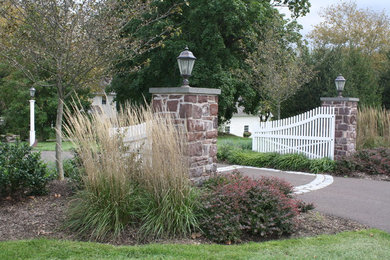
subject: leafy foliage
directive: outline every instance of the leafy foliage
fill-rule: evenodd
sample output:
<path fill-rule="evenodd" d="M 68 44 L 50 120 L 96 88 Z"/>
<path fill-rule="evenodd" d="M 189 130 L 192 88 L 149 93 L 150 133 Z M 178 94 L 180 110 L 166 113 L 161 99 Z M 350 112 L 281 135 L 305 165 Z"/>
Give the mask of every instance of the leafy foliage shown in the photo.
<path fill-rule="evenodd" d="M 25 194 L 38 195 L 44 194 L 46 191 L 45 187 L 49 179 L 49 178 L 46 166 L 40 159 L 40 153 L 35 152 L 31 152 L 31 148 L 25 143 L 20 143 L 18 142 L 14 144 L 0 143 L 0 196 L 27 195 Z"/>
<path fill-rule="evenodd" d="M 347 175 L 351 174 L 355 172 L 363 172 L 367 174 L 374 175 L 381 174 L 385 175 L 390 176 L 390 149 L 384 148 L 377 148 L 375 149 L 366 149 L 358 151 L 353 155 L 345 158 L 337 163 L 336 173 L 340 175 Z"/>
<path fill-rule="evenodd" d="M 56 149 L 56 164 L 59 180 L 64 178 L 62 159 L 62 133 L 64 102 L 78 88 L 94 87 L 101 91 L 102 82 L 109 72 L 113 65 L 125 56 L 128 58 L 152 48 L 149 39 L 140 41 L 134 37 L 125 39 L 121 36 L 125 33 L 124 26 L 129 24 L 134 25 L 135 30 L 140 30 L 146 23 L 158 21 L 164 15 L 145 18 L 144 23 L 132 24 L 142 16 L 156 12 L 152 1 L 134 0 L 128 3 L 124 1 L 98 0 L 87 0 L 82 2 L 75 0 L 59 1 L 55 0 L 39 1 L 31 1 L 27 0 L 13 1 L 0 0 L 0 18 L 5 22 L 0 25 L 0 54 L 4 61 L 18 69 L 36 86 L 55 89 L 57 105 L 55 121 Z"/>
<path fill-rule="evenodd" d="M 309 168 L 310 166 L 310 161 L 307 157 L 302 154 L 283 154 L 278 156 L 274 159 L 274 163 L 277 168 L 283 170 L 290 170 L 294 171 L 305 170 Z"/>
<path fill-rule="evenodd" d="M 298 90 L 296 94 L 282 104 L 282 117 L 294 116 L 301 113 L 308 111 L 321 105 L 320 97 L 336 97 L 337 93 L 334 80 L 340 73 L 347 79 L 343 95 L 345 97 L 356 97 L 360 99 L 359 105 L 379 106 L 382 101 L 382 87 L 378 80 L 379 75 L 371 59 L 360 51 L 356 49 L 350 49 L 346 50 L 341 48 L 336 47 L 334 48 L 318 48 L 313 50 L 312 54 L 306 57 L 306 62 L 314 66 L 313 70 L 317 72 L 314 78 L 308 83 Z"/>
<path fill-rule="evenodd" d="M 251 136 L 251 132 L 247 132 L 249 131 L 243 133 L 243 137 L 248 138 Z"/>
<path fill-rule="evenodd" d="M 327 158 L 323 158 L 321 159 L 315 159 L 310 161 L 310 172 L 315 173 L 321 173 L 323 172 L 327 173 L 331 173 L 335 171 L 336 166 L 336 162 Z"/>
<path fill-rule="evenodd" d="M 19 135 L 22 140 L 28 138 L 28 133 L 25 128 L 30 124 L 29 119 L 29 90 L 34 84 L 19 71 L 4 64 L 0 64 L 0 91 L 3 95 L 0 95 L 0 115 L 4 117 L 4 125 L 0 127 L 0 133 L 13 133 Z M 39 140 L 51 139 L 55 137 L 55 132 L 54 127 L 56 119 L 57 93 L 54 87 L 33 86 L 36 88 L 35 103 L 35 123 L 36 135 Z M 87 99 L 90 97 L 88 88 L 82 89 L 79 88 L 75 91 L 81 104 L 88 111 L 90 103 Z M 72 96 L 65 99 L 65 105 L 69 105 L 72 100 Z"/>
<path fill-rule="evenodd" d="M 144 96 L 148 102 L 150 98 L 148 91 L 149 86 L 166 87 L 178 87 L 181 81 L 177 65 L 176 57 L 183 49 L 187 45 L 197 58 L 190 84 L 193 87 L 221 88 L 222 93 L 219 103 L 219 119 L 223 121 L 230 119 L 235 109 L 235 104 L 240 96 L 247 111 L 256 111 L 259 104 L 260 94 L 251 86 L 249 82 L 239 78 L 236 73 L 238 69 L 249 69 L 244 63 L 247 54 L 245 49 L 252 49 L 254 44 L 251 35 L 255 35 L 258 41 L 262 36 L 262 27 L 268 23 L 272 23 L 272 18 L 275 14 L 282 19 L 269 1 L 253 1 L 241 0 L 237 1 L 217 0 L 197 0 L 187 1 L 172 0 L 160 2 L 156 4 L 160 13 L 164 13 L 171 4 L 179 4 L 180 11 L 169 16 L 159 24 L 153 24 L 144 31 L 132 33 L 131 27 L 126 37 L 130 38 L 135 36 L 142 40 L 148 37 L 149 33 L 161 34 L 161 26 L 165 25 L 174 29 L 168 35 L 164 35 L 159 38 L 162 42 L 159 47 L 134 59 L 119 63 L 116 68 L 118 72 L 114 78 L 112 84 L 113 89 L 117 92 L 117 98 L 120 103 L 128 101 L 136 103 L 144 103 Z M 273 3 L 289 5 L 299 15 L 307 11 L 309 5 L 308 1 L 286 1 L 272 1 Z M 137 71 L 132 71 L 132 68 L 137 68 Z"/>
<path fill-rule="evenodd" d="M 223 143 L 218 146 L 217 155 L 217 159 L 234 164 L 258 167 L 266 167 L 284 170 L 299 171 L 308 171 L 315 173 L 333 172 L 335 168 L 335 162 L 327 158 L 319 159 L 309 159 L 301 154 L 283 154 L 283 155 L 276 153 L 260 153 L 241 149 L 229 143 Z"/>
<path fill-rule="evenodd" d="M 295 31 L 294 23 L 285 26 L 285 20 L 275 17 L 266 28 L 264 34 L 264 39 L 260 40 L 253 40 L 255 48 L 250 53 L 244 62 L 250 67 L 250 71 L 244 70 L 242 73 L 245 78 L 249 78 L 252 84 L 262 96 L 266 100 L 274 107 L 273 112 L 280 118 L 281 103 L 296 93 L 299 88 L 313 77 L 313 72 L 311 67 L 306 64 L 304 59 L 297 53 L 301 53 L 305 51 L 299 37 Z M 291 48 L 291 38 L 295 35 L 296 48 Z M 279 28 L 288 27 L 284 31 Z"/>
<path fill-rule="evenodd" d="M 295 218 L 298 214 L 297 203 L 291 198 L 292 190 L 292 186 L 285 182 L 276 178 L 263 178 L 259 180 L 254 180 L 247 177 L 243 177 L 238 174 L 232 174 L 234 175 L 220 176 L 207 182 L 202 199 L 202 211 L 200 224 L 201 228 L 207 237 L 217 242 L 238 242 L 244 234 L 249 234 L 262 237 L 266 237 L 274 235 L 279 236 L 283 234 L 293 232 L 295 225 Z"/>
<path fill-rule="evenodd" d="M 314 29 L 309 36 L 317 46 L 342 46 L 350 48 L 358 48 L 370 55 L 381 54 L 377 51 L 382 51 L 389 48 L 390 40 L 390 19 L 384 11 L 380 12 L 373 11 L 372 9 L 359 9 L 356 3 L 352 1 L 347 2 L 341 2 L 337 4 L 329 6 L 322 11 L 320 15 L 324 20 L 324 21 L 314 27 Z"/>

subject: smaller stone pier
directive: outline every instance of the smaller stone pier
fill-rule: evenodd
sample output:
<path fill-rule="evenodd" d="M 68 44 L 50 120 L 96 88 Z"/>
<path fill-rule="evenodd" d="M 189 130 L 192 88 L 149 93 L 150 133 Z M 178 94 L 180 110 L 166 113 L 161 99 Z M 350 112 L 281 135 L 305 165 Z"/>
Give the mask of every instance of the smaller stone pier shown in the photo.
<path fill-rule="evenodd" d="M 184 127 L 187 131 L 188 151 L 190 169 L 189 176 L 194 182 L 199 182 L 216 172 L 216 159 L 217 147 L 216 145 L 218 133 L 218 96 L 222 91 L 218 89 L 183 87 L 174 87 L 172 88 L 151 88 L 149 90 L 152 95 L 152 106 L 157 113 L 169 114 L 174 120 L 177 127 Z"/>
<path fill-rule="evenodd" d="M 335 109 L 335 159 L 338 160 L 346 156 L 351 155 L 356 152 L 356 141 L 357 119 L 358 109 L 357 107 L 359 99 L 358 98 L 338 97 L 325 97 L 321 98 L 322 107 L 334 107 Z"/>

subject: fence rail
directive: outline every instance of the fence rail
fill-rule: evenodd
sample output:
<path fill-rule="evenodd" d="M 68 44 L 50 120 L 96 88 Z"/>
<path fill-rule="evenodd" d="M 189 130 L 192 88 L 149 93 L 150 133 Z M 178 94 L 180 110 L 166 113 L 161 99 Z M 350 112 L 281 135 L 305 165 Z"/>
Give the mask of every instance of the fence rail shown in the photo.
<path fill-rule="evenodd" d="M 140 124 L 126 127 L 114 128 L 110 128 L 110 136 L 117 135 L 121 136 L 123 139 L 123 143 L 127 146 L 128 152 L 135 152 L 139 154 L 143 153 L 144 155 L 146 150 L 150 149 L 150 142 L 148 141 L 147 128 L 147 123 L 145 122 Z"/>
<path fill-rule="evenodd" d="M 335 115 L 333 107 L 320 107 L 296 116 L 276 121 L 261 122 L 259 129 L 254 131 L 252 142 L 252 150 L 259 152 L 276 152 L 281 154 L 292 153 L 301 153 L 312 159 L 322 158 L 326 157 L 334 159 L 335 122 Z"/>

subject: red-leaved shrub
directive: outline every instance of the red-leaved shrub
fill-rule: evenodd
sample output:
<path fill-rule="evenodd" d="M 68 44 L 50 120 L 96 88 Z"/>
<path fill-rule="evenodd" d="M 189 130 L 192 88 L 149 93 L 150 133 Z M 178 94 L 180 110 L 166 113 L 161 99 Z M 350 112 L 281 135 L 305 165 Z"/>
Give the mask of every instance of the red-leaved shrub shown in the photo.
<path fill-rule="evenodd" d="M 385 175 L 390 176 L 390 149 L 384 148 L 378 148 L 374 149 L 366 149 L 358 151 L 350 157 L 347 157 L 337 163 L 336 174 L 343 175 L 347 175 L 352 174 L 355 172 L 363 172 L 367 174 L 374 175 Z"/>
<path fill-rule="evenodd" d="M 265 237 L 290 233 L 294 230 L 298 213 L 297 201 L 292 198 L 292 186 L 283 180 L 276 178 L 263 178 L 256 180 L 236 174 L 221 176 L 210 179 L 205 185 L 202 197 L 202 208 L 200 226 L 206 237 L 217 242 L 234 242 L 239 241 L 244 234 L 247 234 Z"/>

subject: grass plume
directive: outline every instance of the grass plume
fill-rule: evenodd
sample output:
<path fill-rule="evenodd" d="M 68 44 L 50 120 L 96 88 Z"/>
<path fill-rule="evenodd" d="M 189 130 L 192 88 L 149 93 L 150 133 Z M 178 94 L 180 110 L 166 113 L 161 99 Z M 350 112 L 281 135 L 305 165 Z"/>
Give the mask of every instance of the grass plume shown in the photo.
<path fill-rule="evenodd" d="M 103 114 L 94 113 L 90 114 L 85 113 L 74 107 L 74 113 L 67 112 L 68 124 L 65 128 L 66 133 L 75 146 L 85 172 L 83 179 L 84 189 L 77 194 L 70 208 L 67 227 L 83 235 L 88 235 L 90 239 L 103 240 L 112 235 L 116 237 L 120 235 L 126 225 L 133 225 L 140 226 L 140 237 L 157 237 L 183 235 L 187 234 L 198 225 L 194 211 L 196 196 L 188 177 L 188 163 L 184 156 L 186 147 L 185 136 L 185 131 L 179 131 L 173 124 L 170 119 L 160 114 L 153 113 L 150 108 L 136 108 L 128 106 L 120 111 L 113 117 L 109 118 Z"/>
<path fill-rule="evenodd" d="M 370 148 L 386 147 L 390 147 L 390 114 L 389 110 L 363 106 L 358 112 L 357 123 L 357 148 L 358 150 Z"/>

